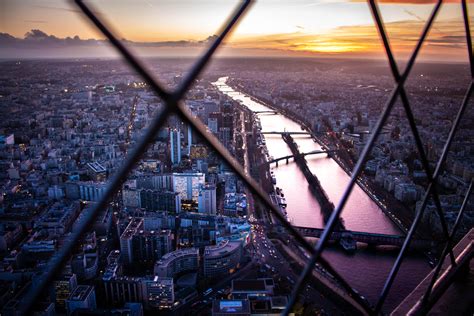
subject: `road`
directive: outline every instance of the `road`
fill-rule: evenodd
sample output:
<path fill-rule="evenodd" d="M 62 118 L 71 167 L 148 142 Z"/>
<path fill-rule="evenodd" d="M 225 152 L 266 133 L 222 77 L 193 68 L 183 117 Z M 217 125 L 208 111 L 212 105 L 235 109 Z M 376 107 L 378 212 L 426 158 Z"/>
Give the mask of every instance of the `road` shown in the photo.
<path fill-rule="evenodd" d="M 278 283 L 289 293 L 291 292 L 293 286 L 298 278 L 300 271 L 295 271 L 291 268 L 290 264 L 275 246 L 271 240 L 266 235 L 267 230 L 265 226 L 254 221 L 253 222 L 254 237 L 249 251 L 251 255 L 269 274 Z M 309 284 L 305 286 L 300 298 L 303 302 L 310 304 L 331 314 L 332 315 L 336 315 L 340 313 L 338 307 L 324 296 L 324 295 Z"/>
<path fill-rule="evenodd" d="M 133 131 L 135 116 L 136 118 L 136 110 L 139 99 L 139 97 L 135 96 L 132 102 L 132 105 L 129 118 L 127 125 L 126 131 L 125 148 L 125 152 L 127 153 L 129 145 L 130 145 L 131 137 Z"/>

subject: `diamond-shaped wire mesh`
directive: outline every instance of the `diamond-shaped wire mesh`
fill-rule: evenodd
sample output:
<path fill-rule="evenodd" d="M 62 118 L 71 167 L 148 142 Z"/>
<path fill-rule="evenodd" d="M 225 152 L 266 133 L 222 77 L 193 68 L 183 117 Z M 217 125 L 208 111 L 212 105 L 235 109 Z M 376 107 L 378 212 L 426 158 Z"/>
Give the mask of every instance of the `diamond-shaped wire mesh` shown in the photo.
<path fill-rule="evenodd" d="M 427 307 L 430 303 L 429 296 L 445 258 L 449 254 L 451 263 L 455 265 L 455 258 L 452 252 L 453 244 L 452 240 L 465 209 L 473 185 L 472 180 L 451 232 L 448 231 L 436 188 L 437 179 L 445 161 L 461 119 L 469 103 L 473 88 L 474 67 L 471 37 L 466 0 L 461 1 L 471 73 L 471 81 L 461 106 L 453 123 L 442 153 L 434 171 L 431 171 L 409 102 L 405 91 L 404 86 L 420 50 L 441 7 L 443 0 L 438 0 L 427 22 L 404 71 L 401 74 L 391 49 L 382 18 L 375 0 L 367 0 L 386 53 L 396 85 L 391 94 L 352 173 L 351 178 L 337 206 L 332 213 L 315 248 L 287 221 L 270 200 L 268 196 L 252 178 L 246 174 L 244 170 L 217 139 L 207 131 L 203 123 L 193 116 L 184 105 L 182 100 L 196 78 L 203 70 L 223 41 L 250 7 L 252 0 L 245 0 L 237 8 L 218 36 L 205 53 L 196 63 L 176 90 L 170 92 L 160 86 L 154 75 L 150 73 L 140 60 L 125 47 L 109 27 L 94 12 L 90 7 L 80 0 L 74 1 L 88 19 L 102 32 L 125 59 L 164 102 L 166 106 L 157 114 L 144 134 L 130 153 L 122 166 L 109 182 L 102 199 L 87 211 L 78 224 L 78 229 L 74 230 L 61 249 L 50 259 L 46 271 L 32 283 L 21 304 L 21 313 L 28 313 L 36 299 L 61 267 L 73 248 L 94 221 L 100 209 L 106 206 L 109 200 L 120 188 L 127 176 L 153 139 L 159 129 L 165 122 L 169 115 L 174 114 L 188 123 L 207 144 L 213 148 L 216 152 L 245 183 L 249 189 L 269 210 L 280 223 L 311 255 L 293 290 L 284 314 L 286 315 L 291 311 L 304 284 L 308 279 L 317 261 L 334 277 L 353 299 L 359 310 L 369 314 L 378 314 L 381 310 L 425 209 L 429 198 L 433 198 L 442 226 L 446 244 L 429 286 L 426 290 L 424 302 Z M 427 189 L 422 201 L 422 206 L 417 213 L 380 295 L 378 302 L 372 307 L 339 275 L 322 255 L 332 233 L 368 156 L 374 145 L 376 140 L 389 116 L 398 97 L 400 97 L 424 168 L 429 180 Z"/>

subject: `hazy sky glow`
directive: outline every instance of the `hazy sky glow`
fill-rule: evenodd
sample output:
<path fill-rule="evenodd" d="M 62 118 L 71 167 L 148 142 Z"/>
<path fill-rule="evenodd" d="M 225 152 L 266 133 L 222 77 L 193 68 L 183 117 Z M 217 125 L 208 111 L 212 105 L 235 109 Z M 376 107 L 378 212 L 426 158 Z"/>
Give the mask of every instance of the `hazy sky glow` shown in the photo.
<path fill-rule="evenodd" d="M 291 1 L 271 0 L 261 0 L 255 2 L 227 42 L 225 51 L 230 54 L 271 55 L 278 53 L 282 55 L 335 55 L 372 56 L 382 55 L 379 38 L 366 2 L 357 0 L 295 0 Z M 153 42 L 188 41 L 193 44 L 217 33 L 223 23 L 239 2 L 227 0 L 204 0 L 200 1 L 180 0 L 98 0 L 88 2 L 106 19 L 120 37 L 135 42 Z M 78 36 L 82 39 L 100 39 L 104 38 L 81 15 L 72 2 L 61 0 L 0 0 L 0 31 L 21 39 L 30 30 L 37 29 L 60 38 Z M 386 0 L 379 3 L 396 54 L 403 57 L 409 54 L 415 44 L 421 30 L 434 5 L 430 0 Z M 466 49 L 460 1 L 449 0 L 443 5 L 424 50 L 424 56 L 429 59 L 451 59 L 455 61 L 466 61 Z M 172 52 L 172 44 L 168 44 L 162 51 Z"/>

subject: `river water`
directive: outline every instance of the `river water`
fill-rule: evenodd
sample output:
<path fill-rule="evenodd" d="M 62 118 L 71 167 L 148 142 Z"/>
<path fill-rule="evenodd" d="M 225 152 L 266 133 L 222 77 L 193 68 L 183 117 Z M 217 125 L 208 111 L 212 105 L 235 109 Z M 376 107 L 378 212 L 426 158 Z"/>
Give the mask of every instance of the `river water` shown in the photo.
<path fill-rule="evenodd" d="M 381 249 L 376 250 L 364 249 L 357 250 L 356 254 L 352 255 L 347 254 L 333 246 L 324 251 L 324 255 L 337 271 L 357 290 L 371 302 L 375 303 L 382 288 L 385 280 L 396 258 L 397 250 Z M 309 189 L 305 176 L 294 162 L 280 161 L 279 167 L 271 166 L 277 180 L 277 186 L 282 188 L 287 202 L 287 208 L 288 218 L 293 225 L 320 228 L 324 226 L 319 205 Z M 355 186 L 346 205 L 342 214 L 346 229 L 373 233 L 402 234 L 399 230 L 381 210 L 378 206 L 359 186 Z M 404 261 L 397 277 L 386 301 L 384 310 L 390 311 L 400 303 L 426 275 L 431 270 L 423 255 L 410 254 Z M 311 155 L 306 157 L 310 170 L 317 176 L 332 202 L 336 206 L 350 178 L 334 160 L 323 155 Z M 301 131 L 301 125 L 282 115 L 268 114 L 258 114 L 261 122 L 262 131 Z M 253 111 L 272 110 L 260 103 L 253 100 L 248 96 L 234 90 L 226 84 L 227 77 L 222 77 L 215 83 L 219 90 L 233 99 L 239 101 Z M 266 143 L 270 156 L 276 158 L 290 154 L 290 150 L 280 135 L 265 135 Z M 320 145 L 313 141 L 311 137 L 304 135 L 293 135 L 301 153 L 321 149 Z"/>

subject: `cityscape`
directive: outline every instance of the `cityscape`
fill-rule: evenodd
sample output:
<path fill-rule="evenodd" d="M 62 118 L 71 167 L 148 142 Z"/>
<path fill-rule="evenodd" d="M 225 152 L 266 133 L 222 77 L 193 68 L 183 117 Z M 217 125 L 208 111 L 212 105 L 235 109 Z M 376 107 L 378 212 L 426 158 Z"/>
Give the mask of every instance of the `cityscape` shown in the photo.
<path fill-rule="evenodd" d="M 366 315 L 373 306 L 380 315 L 430 314 L 429 310 L 416 310 L 433 273 L 441 275 L 431 290 L 433 314 L 468 315 L 474 311 L 471 261 L 474 232 L 474 201 L 471 194 L 474 171 L 474 114 L 472 104 L 472 48 L 463 60 L 432 60 L 431 52 L 411 66 L 410 75 L 399 89 L 386 60 L 330 54 L 326 56 L 288 55 L 264 57 L 260 54 L 215 56 L 177 100 L 162 92 L 131 60 L 104 56 L 34 57 L 34 51 L 47 52 L 38 45 L 81 45 L 81 50 L 93 49 L 102 39 L 61 38 L 33 28 L 22 38 L 0 30 L 0 102 L 0 314 L 9 315 Z M 186 84 L 197 58 L 188 56 L 142 57 L 148 72 L 155 74 L 164 91 L 178 91 Z M 125 177 L 118 177 L 145 138 L 150 139 Z M 379 131 L 376 126 L 393 91 L 399 95 Z M 308 266 L 323 239 L 325 248 L 314 266 Z M 387 290 L 387 279 L 400 259 L 404 260 Z M 46 281 L 28 307 L 29 292 Z M 179 108 L 155 125 L 172 104 Z M 54 261 L 64 255 L 56 272 L 49 274 Z M 342 212 L 335 215 L 352 181 Z M 197 44 L 210 44 L 217 35 Z"/>

